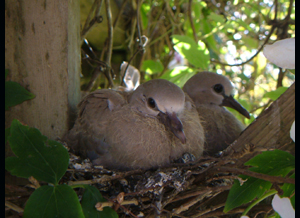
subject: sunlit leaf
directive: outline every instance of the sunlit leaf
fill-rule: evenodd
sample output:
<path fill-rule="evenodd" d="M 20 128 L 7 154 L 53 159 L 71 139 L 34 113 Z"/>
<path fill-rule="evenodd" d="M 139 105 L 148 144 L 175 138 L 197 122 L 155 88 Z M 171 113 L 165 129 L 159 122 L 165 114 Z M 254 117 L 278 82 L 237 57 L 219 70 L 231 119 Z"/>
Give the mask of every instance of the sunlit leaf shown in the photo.
<path fill-rule="evenodd" d="M 155 60 L 148 60 L 144 61 L 142 66 L 141 69 L 142 70 L 151 75 L 157 73 L 159 73 L 163 71 L 164 67 L 160 61 L 159 60 L 153 61 Z"/>
<path fill-rule="evenodd" d="M 150 10 L 150 5 L 148 4 L 143 4 L 141 5 L 141 9 L 140 11 L 141 17 L 143 28 L 144 29 L 146 29 L 148 25 L 148 14 Z"/>
<path fill-rule="evenodd" d="M 180 87 L 182 88 L 183 86 L 186 82 L 188 80 L 194 75 L 195 75 L 196 71 L 193 69 L 188 67 L 182 66 L 180 67 L 176 67 L 172 70 L 170 70 L 165 73 L 159 78 L 164 79 L 165 79 L 170 81 L 174 83 Z"/>
<path fill-rule="evenodd" d="M 225 20 L 224 16 L 220 15 L 221 14 L 217 14 L 213 12 L 208 16 L 208 19 L 210 19 L 214 21 L 218 24 L 219 23 L 224 23 L 225 21 Z"/>
<path fill-rule="evenodd" d="M 268 92 L 265 93 L 263 97 L 269 98 L 274 101 L 278 99 L 288 88 L 289 87 L 280 87 L 276 89 L 276 90 Z"/>
<path fill-rule="evenodd" d="M 207 69 L 209 61 L 209 53 L 204 43 L 200 41 L 199 40 L 198 44 L 191 38 L 187 36 L 177 35 L 173 35 L 172 37 L 174 45 L 175 50 L 189 61 L 189 63 L 193 65 L 202 69 Z"/>

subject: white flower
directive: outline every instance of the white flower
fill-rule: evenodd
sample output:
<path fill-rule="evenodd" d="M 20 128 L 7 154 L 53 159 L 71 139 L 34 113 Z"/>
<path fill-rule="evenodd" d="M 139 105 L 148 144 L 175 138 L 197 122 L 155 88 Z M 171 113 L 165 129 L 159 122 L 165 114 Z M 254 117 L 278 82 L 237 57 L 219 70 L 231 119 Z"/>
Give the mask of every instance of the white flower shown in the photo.
<path fill-rule="evenodd" d="M 281 40 L 277 41 L 271 45 L 265 45 L 263 51 L 263 53 L 268 60 L 273 63 L 277 65 L 278 67 L 290 69 L 295 69 L 295 38 L 288 38 Z"/>
<path fill-rule="evenodd" d="M 280 218 L 294 218 L 295 216 L 295 211 L 291 203 L 290 199 L 286 197 L 282 198 L 280 198 L 278 194 L 276 194 L 273 199 L 272 202 L 272 206 L 275 211 L 282 217 Z"/>
<path fill-rule="evenodd" d="M 295 143 L 295 121 L 294 121 L 291 127 L 290 134 L 290 136 Z"/>

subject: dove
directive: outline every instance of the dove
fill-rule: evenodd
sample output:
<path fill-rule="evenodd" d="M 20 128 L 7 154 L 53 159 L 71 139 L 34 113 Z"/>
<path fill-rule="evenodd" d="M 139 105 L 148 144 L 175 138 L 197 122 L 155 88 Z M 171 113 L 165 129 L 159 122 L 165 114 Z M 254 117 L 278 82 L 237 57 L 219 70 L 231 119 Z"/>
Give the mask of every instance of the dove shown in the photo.
<path fill-rule="evenodd" d="M 203 153 L 204 139 L 204 131 L 196 108 L 192 100 L 176 85 L 166 80 L 160 79 L 154 79 L 138 86 L 136 90 L 129 92 L 116 91 L 107 89 L 96 90 L 85 97 L 78 105 L 79 109 L 78 116 L 72 129 L 67 133 L 63 139 L 74 153 L 90 159 L 94 165 L 99 165 L 108 169 L 117 170 L 147 169 L 167 166 L 172 162 L 187 153 L 192 155 L 197 159 L 201 157 Z"/>
<path fill-rule="evenodd" d="M 237 139 L 240 134 L 246 127 L 230 112 L 225 108 L 223 106 L 231 107 L 247 118 L 250 118 L 248 111 L 239 104 L 232 96 L 233 86 L 231 82 L 227 77 L 211 72 L 199 72 L 188 80 L 183 87 L 183 91 L 187 93 L 194 102 L 198 111 L 200 119 L 202 119 L 202 124 L 205 134 L 204 154 L 209 155 L 213 155 L 225 149 L 233 142 Z"/>

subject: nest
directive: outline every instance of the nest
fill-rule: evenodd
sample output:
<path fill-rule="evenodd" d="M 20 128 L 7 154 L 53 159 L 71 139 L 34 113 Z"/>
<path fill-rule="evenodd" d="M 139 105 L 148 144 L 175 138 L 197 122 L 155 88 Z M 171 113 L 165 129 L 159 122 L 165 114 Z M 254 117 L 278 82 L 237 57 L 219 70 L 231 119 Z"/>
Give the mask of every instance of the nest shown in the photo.
<path fill-rule="evenodd" d="M 242 180 L 235 174 L 230 171 L 235 168 L 236 157 L 211 157 L 203 158 L 197 161 L 190 161 L 184 157 L 179 160 L 183 163 L 174 163 L 169 167 L 150 170 L 135 170 L 123 172 L 110 170 L 105 169 L 101 167 L 93 167 L 88 159 L 82 160 L 70 152 L 70 162 L 69 169 L 61 181 L 70 185 L 87 184 L 97 187 L 107 202 L 95 205 L 99 211 L 106 206 L 113 207 L 118 213 L 120 217 L 204 217 L 227 216 L 234 214 L 240 215 L 246 207 L 238 208 L 226 214 L 223 211 L 228 192 L 233 183 L 234 179 Z M 270 204 L 263 207 L 259 206 L 260 211 L 267 211 L 271 208 Z M 242 153 L 247 154 L 253 152 L 250 148 Z M 240 159 L 241 154 L 237 155 Z"/>

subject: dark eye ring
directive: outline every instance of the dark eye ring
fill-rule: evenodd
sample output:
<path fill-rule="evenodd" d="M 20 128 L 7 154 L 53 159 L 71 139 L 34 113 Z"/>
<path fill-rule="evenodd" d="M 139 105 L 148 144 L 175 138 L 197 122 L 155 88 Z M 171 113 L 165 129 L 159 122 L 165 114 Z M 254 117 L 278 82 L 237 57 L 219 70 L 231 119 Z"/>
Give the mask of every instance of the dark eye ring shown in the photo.
<path fill-rule="evenodd" d="M 221 84 L 215 84 L 213 88 L 216 93 L 222 93 L 224 88 L 223 89 L 223 85 Z"/>
<path fill-rule="evenodd" d="M 155 100 L 152 98 L 148 98 L 148 106 L 152 108 L 155 108 L 156 106 Z"/>

